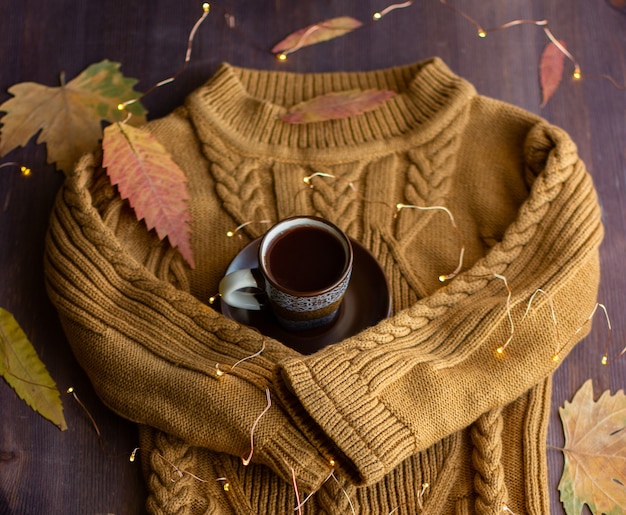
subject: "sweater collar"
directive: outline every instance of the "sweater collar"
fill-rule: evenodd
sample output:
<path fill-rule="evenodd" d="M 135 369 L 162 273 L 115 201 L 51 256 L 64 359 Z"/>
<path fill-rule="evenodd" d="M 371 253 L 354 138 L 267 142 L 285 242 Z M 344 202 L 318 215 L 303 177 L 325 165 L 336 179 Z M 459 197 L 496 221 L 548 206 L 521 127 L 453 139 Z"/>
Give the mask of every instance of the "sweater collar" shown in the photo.
<path fill-rule="evenodd" d="M 434 58 L 424 62 L 380 70 L 361 72 L 332 72 L 307 74 L 291 72 L 253 70 L 222 64 L 211 80 L 188 98 L 187 104 L 200 138 L 206 141 L 217 135 L 245 154 L 292 158 L 296 155 L 311 160 L 337 159 L 337 150 L 347 159 L 382 152 L 391 139 L 402 138 L 407 148 L 432 138 L 444 127 L 448 126 L 476 93 L 472 85 L 452 72 L 440 58 Z M 371 111 L 342 119 L 295 125 L 284 122 L 279 117 L 295 104 L 327 93 L 353 89 L 390 89 L 398 94 Z"/>

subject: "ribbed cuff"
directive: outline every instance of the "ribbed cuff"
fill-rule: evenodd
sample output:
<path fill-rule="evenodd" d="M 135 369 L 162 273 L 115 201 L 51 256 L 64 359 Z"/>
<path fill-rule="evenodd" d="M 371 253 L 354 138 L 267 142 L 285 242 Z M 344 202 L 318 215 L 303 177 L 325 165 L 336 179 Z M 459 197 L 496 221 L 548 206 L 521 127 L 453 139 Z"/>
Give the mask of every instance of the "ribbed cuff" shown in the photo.
<path fill-rule="evenodd" d="M 356 484 L 371 484 L 380 480 L 397 464 L 395 459 L 398 455 L 409 456 L 415 449 L 414 440 L 406 426 L 396 419 L 376 397 L 368 393 L 366 385 L 360 384 L 357 375 L 348 375 L 337 370 L 327 370 L 328 378 L 333 384 L 333 397 L 328 396 L 325 389 L 319 385 L 311 369 L 302 360 L 294 359 L 284 363 L 276 379 L 276 390 L 285 408 L 308 439 L 333 465 L 347 475 Z M 338 405 L 342 389 L 346 392 L 343 403 Z M 339 359 L 336 363 L 340 369 L 347 364 Z"/>

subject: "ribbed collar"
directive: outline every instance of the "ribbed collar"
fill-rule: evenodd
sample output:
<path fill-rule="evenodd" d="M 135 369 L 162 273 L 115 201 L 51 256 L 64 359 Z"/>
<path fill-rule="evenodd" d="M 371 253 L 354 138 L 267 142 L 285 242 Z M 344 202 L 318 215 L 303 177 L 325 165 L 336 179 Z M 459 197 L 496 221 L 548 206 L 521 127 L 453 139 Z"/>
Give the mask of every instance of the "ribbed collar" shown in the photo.
<path fill-rule="evenodd" d="M 476 93 L 472 85 L 456 75 L 438 57 L 424 62 L 375 71 L 357 72 L 298 73 L 290 72 L 250 70 L 223 63 L 208 83 L 189 96 L 187 104 L 200 138 L 206 140 L 218 136 L 245 154 L 292 158 L 302 157 L 309 160 L 337 159 L 337 150 L 345 159 L 382 152 L 392 139 L 403 138 L 407 147 L 431 138 L 454 119 Z M 390 89 L 398 94 L 371 111 L 343 119 L 296 125 L 283 122 L 279 117 L 295 104 L 324 94 L 353 89 Z"/>

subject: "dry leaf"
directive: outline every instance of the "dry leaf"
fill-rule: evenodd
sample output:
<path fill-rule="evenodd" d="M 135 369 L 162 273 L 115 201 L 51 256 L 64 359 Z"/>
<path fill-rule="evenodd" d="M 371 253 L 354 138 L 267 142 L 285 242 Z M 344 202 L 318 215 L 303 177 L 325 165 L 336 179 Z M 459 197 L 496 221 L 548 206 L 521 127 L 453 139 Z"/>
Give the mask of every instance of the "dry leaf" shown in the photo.
<path fill-rule="evenodd" d="M 575 395 L 571 403 L 566 402 L 560 410 L 565 436 L 565 466 L 559 486 L 561 500 L 568 515 L 579 515 L 584 504 L 588 504 L 593 514 L 622 515 L 626 514 L 626 397 L 621 389 L 613 396 L 607 391 L 594 403 L 592 381 L 588 380 Z"/>
<path fill-rule="evenodd" d="M 149 230 L 154 228 L 161 239 L 168 238 L 172 246 L 177 247 L 184 259 L 194 268 L 194 261 L 191 246 L 190 227 L 188 223 L 191 219 L 188 203 L 189 196 L 186 175 L 173 160 L 171 156 L 155 137 L 147 130 L 116 123 L 105 128 L 103 143 L 103 162 L 112 183 L 118 187 L 121 196 L 129 201 L 139 220 L 144 219 Z"/>
<path fill-rule="evenodd" d="M 369 111 L 396 95 L 395 91 L 371 89 L 367 90 L 359 90 L 355 89 L 318 96 L 298 104 L 289 109 L 289 112 L 281 116 L 281 120 L 293 124 L 302 124 L 327 120 L 344 118 Z"/>
<path fill-rule="evenodd" d="M 624 9 L 626 6 L 626 0 L 609 0 L 609 4 L 617 9 Z"/>
<path fill-rule="evenodd" d="M 549 42 L 543 50 L 540 61 L 540 77 L 542 92 L 542 100 L 541 107 L 544 107 L 557 89 L 563 76 L 565 54 L 552 42 Z M 563 40 L 558 42 L 565 48 Z"/>
<path fill-rule="evenodd" d="M 361 22 L 351 17 L 346 16 L 329 19 L 301 29 L 291 34 L 271 48 L 273 53 L 281 53 L 286 54 L 294 52 L 300 48 L 335 38 L 346 34 L 362 26 Z"/>
<path fill-rule="evenodd" d="M 37 355 L 36 351 L 11 313 L 0 307 L 0 373 L 21 399 L 25 401 L 32 409 L 53 423 L 61 430 L 67 430 L 67 425 L 63 413 L 63 409 L 60 394 L 54 381 Z"/>
<path fill-rule="evenodd" d="M 60 87 L 50 87 L 32 82 L 18 83 L 7 90 L 14 96 L 0 106 L 0 111 L 7 112 L 1 119 L 3 124 L 0 142 L 0 158 L 18 146 L 23 146 L 40 131 L 37 143 L 46 143 L 48 163 L 57 163 L 59 169 L 68 172 L 80 156 L 97 148 L 102 135 L 101 121 L 115 122 L 124 118 L 126 114 L 119 111 L 117 106 L 121 103 L 138 97 L 139 93 L 131 90 L 137 80 L 124 77 L 118 70 L 120 64 L 105 60 L 90 66 L 65 85 L 63 78 Z M 145 111 L 138 101 L 128 105 L 127 110 L 136 116 L 130 121 L 140 124 L 145 122 Z"/>

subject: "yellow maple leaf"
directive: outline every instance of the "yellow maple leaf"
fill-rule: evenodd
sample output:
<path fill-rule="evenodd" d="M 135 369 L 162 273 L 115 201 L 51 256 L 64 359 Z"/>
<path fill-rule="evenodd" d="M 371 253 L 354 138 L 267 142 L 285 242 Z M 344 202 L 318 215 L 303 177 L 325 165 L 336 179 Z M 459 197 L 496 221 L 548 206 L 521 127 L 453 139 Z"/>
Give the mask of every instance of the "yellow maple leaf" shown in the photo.
<path fill-rule="evenodd" d="M 568 515 L 579 515 L 585 503 L 594 514 L 621 515 L 626 514 L 626 397 L 621 389 L 613 396 L 607 391 L 594 403 L 592 381 L 588 380 L 579 390 L 570 403 L 566 402 L 560 411 L 565 437 L 565 464 L 559 487 L 562 503 Z"/>
<path fill-rule="evenodd" d="M 15 391 L 19 397 L 34 410 L 44 417 L 52 422 L 61 430 L 67 430 L 67 425 L 63 413 L 63 408 L 59 392 L 54 381 L 43 363 L 39 358 L 34 347 L 11 313 L 0 307 L 0 374 Z"/>
<path fill-rule="evenodd" d="M 0 105 L 0 111 L 6 112 L 1 121 L 0 158 L 18 146 L 25 146 L 30 139 L 41 130 L 37 142 L 47 144 L 47 162 L 57 164 L 58 169 L 68 172 L 80 155 L 95 150 L 102 136 L 101 121 L 114 122 L 125 119 L 126 113 L 117 109 L 120 104 L 139 97 L 139 93 L 131 89 L 137 81 L 123 76 L 119 71 L 119 63 L 104 60 L 89 66 L 76 77 L 66 84 L 62 78 L 60 87 L 51 87 L 32 82 L 26 82 L 13 85 L 8 91 L 13 97 Z M 145 122 L 145 110 L 138 101 L 127 105 L 127 111 L 135 115 L 131 121 L 137 125 Z"/>

